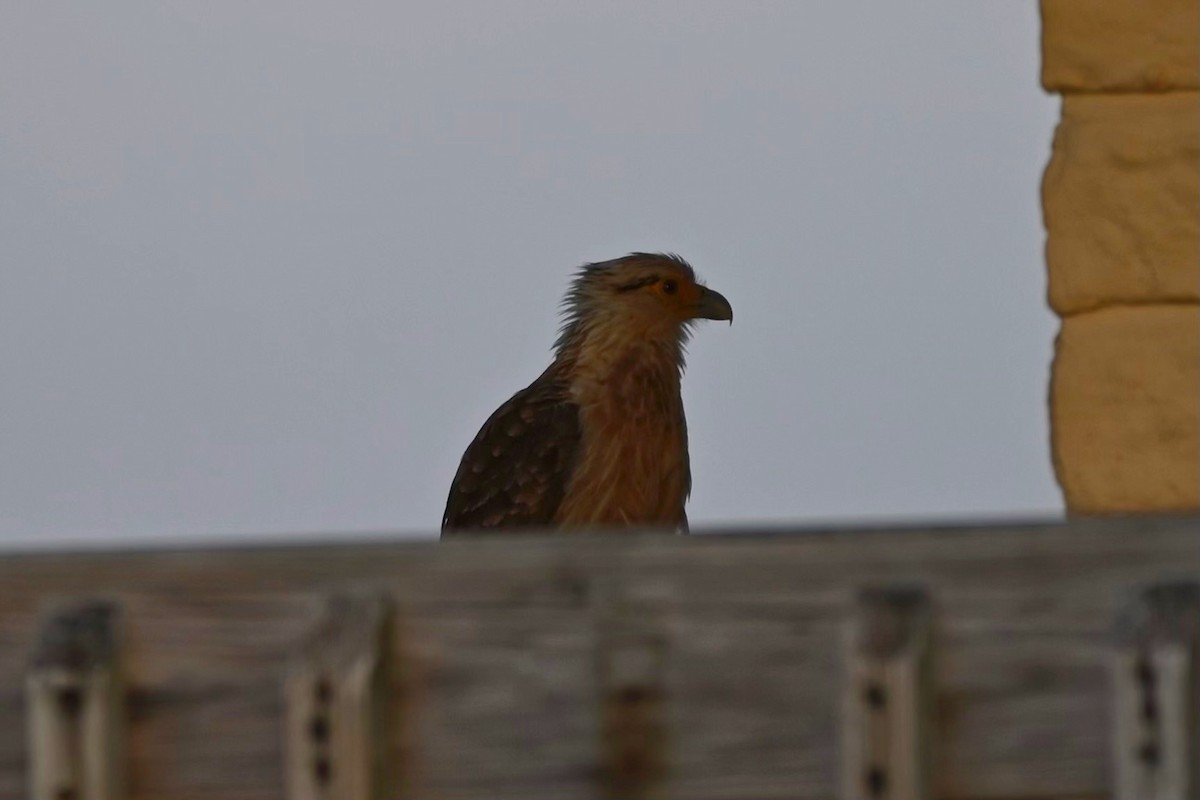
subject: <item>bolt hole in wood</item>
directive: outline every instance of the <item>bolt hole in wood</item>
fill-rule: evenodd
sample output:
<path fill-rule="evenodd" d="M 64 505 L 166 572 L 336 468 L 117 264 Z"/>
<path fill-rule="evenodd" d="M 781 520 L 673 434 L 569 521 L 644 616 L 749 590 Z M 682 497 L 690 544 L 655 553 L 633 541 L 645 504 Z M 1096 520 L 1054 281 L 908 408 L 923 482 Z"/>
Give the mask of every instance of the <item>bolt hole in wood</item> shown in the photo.
<path fill-rule="evenodd" d="M 635 785 L 639 785 L 653 776 L 653 765 L 649 757 L 643 752 L 633 749 L 627 749 L 622 752 L 618 759 L 617 769 L 624 782 Z"/>
<path fill-rule="evenodd" d="M 58 703 L 61 711 L 63 715 L 71 719 L 77 718 L 81 712 L 82 704 L 82 693 L 78 687 L 68 687 L 60 690 L 57 697 Z"/>
<path fill-rule="evenodd" d="M 332 776 L 332 765 L 328 758 L 320 757 L 314 760 L 313 767 L 314 775 L 318 783 L 323 786 L 327 786 L 331 782 Z"/>
<path fill-rule="evenodd" d="M 1144 723 L 1149 726 L 1156 725 L 1158 717 L 1158 708 L 1155 693 L 1157 678 L 1154 667 L 1148 655 L 1142 654 L 1135 663 L 1135 678 L 1141 687 L 1142 699 L 1140 712 Z M 1143 742 L 1138 748 L 1137 757 L 1145 765 L 1152 768 L 1158 765 L 1160 757 L 1159 747 L 1151 732 L 1151 737 Z"/>
<path fill-rule="evenodd" d="M 77 795 L 74 789 L 70 787 L 59 787 L 54 794 L 55 800 L 76 800 Z"/>
<path fill-rule="evenodd" d="M 886 695 L 882 687 L 874 682 L 867 685 L 864 693 L 864 697 L 868 707 L 875 711 L 882 711 L 886 705 Z"/>
<path fill-rule="evenodd" d="M 1145 694 L 1143 698 L 1141 712 L 1144 721 L 1149 724 L 1155 724 L 1158 714 L 1157 702 L 1153 694 Z"/>
<path fill-rule="evenodd" d="M 866 784 L 869 795 L 874 798 L 884 798 L 887 790 L 887 778 L 885 770 L 882 767 L 874 766 L 868 769 L 866 776 Z"/>
<path fill-rule="evenodd" d="M 323 715 L 317 715 L 310 720 L 309 729 L 309 733 L 312 740 L 316 743 L 323 744 L 329 741 L 330 735 L 330 724 L 328 718 Z"/>
<path fill-rule="evenodd" d="M 650 698 L 651 692 L 644 687 L 640 686 L 628 686 L 621 689 L 618 694 L 618 701 L 625 705 L 638 705 L 647 702 Z"/>
<path fill-rule="evenodd" d="M 1138 682 L 1143 688 L 1147 692 L 1153 689 L 1156 682 L 1156 677 L 1154 668 L 1150 660 L 1146 655 L 1142 655 L 1137 660 L 1135 666 L 1135 676 Z"/>

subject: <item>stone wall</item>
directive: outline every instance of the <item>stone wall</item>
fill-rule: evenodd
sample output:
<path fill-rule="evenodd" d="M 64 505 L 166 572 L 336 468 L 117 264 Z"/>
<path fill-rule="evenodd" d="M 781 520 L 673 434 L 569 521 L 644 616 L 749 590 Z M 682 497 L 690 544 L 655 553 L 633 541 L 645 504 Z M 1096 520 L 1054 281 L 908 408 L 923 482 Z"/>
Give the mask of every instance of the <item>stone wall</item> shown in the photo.
<path fill-rule="evenodd" d="M 1042 0 L 1042 82 L 1045 89 L 1063 95 L 1062 113 L 1042 187 L 1050 304 L 1063 321 L 1055 348 L 1050 397 L 1052 451 L 1057 476 L 1071 514 L 1195 510 L 1200 504 L 1200 93 L 1200 0 Z"/>

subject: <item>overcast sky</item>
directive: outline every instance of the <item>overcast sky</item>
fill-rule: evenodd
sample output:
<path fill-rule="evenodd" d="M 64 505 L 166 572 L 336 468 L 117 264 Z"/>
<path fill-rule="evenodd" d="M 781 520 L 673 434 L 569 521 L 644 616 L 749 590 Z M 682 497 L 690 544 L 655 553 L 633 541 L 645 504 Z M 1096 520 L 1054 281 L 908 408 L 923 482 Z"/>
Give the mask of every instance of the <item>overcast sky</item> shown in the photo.
<path fill-rule="evenodd" d="M 433 536 L 461 453 L 489 413 L 548 363 L 559 299 L 577 265 L 638 250 L 678 251 L 735 306 L 736 324 L 701 324 L 693 341 L 684 385 L 694 476 L 692 525 L 1058 515 L 1062 506 L 1049 463 L 1046 390 L 1055 321 L 1046 308 L 1038 189 L 1058 104 L 1039 89 L 1036 3 L 884 2 L 472 3 L 118 3 L 6 3 L 0 6 L 0 545 L 391 530 Z"/>

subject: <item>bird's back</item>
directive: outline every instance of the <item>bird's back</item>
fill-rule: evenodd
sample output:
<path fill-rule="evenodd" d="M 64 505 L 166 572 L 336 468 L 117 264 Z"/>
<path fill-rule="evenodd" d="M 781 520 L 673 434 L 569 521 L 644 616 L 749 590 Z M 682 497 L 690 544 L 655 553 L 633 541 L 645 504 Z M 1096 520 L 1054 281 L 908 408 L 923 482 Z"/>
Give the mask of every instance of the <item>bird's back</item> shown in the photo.
<path fill-rule="evenodd" d="M 528 387 L 520 391 L 497 409 L 485 423 L 465 452 L 451 487 L 442 524 L 443 535 L 471 529 L 508 528 L 533 528 L 553 524 L 567 488 L 579 450 L 581 431 L 578 407 L 569 400 L 561 377 L 552 366 Z"/>

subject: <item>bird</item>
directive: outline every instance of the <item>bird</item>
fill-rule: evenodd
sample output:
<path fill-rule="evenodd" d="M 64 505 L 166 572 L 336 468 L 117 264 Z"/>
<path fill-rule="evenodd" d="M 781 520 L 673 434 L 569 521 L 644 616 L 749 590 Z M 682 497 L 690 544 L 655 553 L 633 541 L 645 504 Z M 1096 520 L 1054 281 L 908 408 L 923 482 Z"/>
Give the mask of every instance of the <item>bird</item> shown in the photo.
<path fill-rule="evenodd" d="M 676 254 L 635 252 L 613 260 L 584 264 L 576 273 L 562 302 L 562 322 L 550 365 L 535 380 L 494 411 L 465 450 L 452 483 L 442 521 L 442 538 L 469 532 L 573 532 L 593 528 L 654 527 L 688 533 L 685 505 L 691 490 L 687 427 L 680 390 L 687 342 L 698 319 L 733 321 L 732 306 L 722 294 L 699 283 L 690 264 Z"/>

